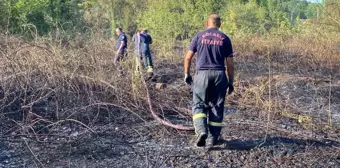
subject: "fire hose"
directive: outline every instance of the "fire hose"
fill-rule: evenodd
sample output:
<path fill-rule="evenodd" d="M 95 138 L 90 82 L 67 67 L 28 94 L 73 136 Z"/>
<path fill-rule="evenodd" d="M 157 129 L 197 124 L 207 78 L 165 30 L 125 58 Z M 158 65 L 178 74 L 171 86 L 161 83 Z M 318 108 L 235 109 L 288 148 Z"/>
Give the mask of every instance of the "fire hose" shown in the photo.
<path fill-rule="evenodd" d="M 167 126 L 180 130 L 190 131 L 194 130 L 194 127 L 188 127 L 180 125 L 174 124 L 166 120 L 160 118 L 155 112 L 152 105 L 152 102 L 150 94 L 146 81 L 143 79 L 145 79 L 141 71 L 140 70 L 140 74 L 142 82 L 146 91 L 147 100 L 149 107 L 149 109 L 154 119 L 160 123 L 166 126 Z"/>
<path fill-rule="evenodd" d="M 155 112 L 153 109 L 152 105 L 152 101 L 150 95 L 149 90 L 147 86 L 146 81 L 145 82 L 144 77 L 141 77 L 141 79 L 143 82 L 143 84 L 146 90 L 147 100 L 149 107 L 149 109 L 154 119 L 160 123 L 166 126 L 167 126 L 180 130 L 191 131 L 195 129 L 192 127 L 188 127 L 180 125 L 174 124 L 170 122 L 160 118 Z"/>
<path fill-rule="evenodd" d="M 155 112 L 152 105 L 152 100 L 150 95 L 149 88 L 148 87 L 142 71 L 141 70 L 141 66 L 139 66 L 139 71 L 141 78 L 141 80 L 143 84 L 146 91 L 147 100 L 149 107 L 149 109 L 154 119 L 163 125 L 167 126 L 180 130 L 189 131 L 193 131 L 194 129 L 194 127 L 189 127 L 181 125 L 174 124 L 166 120 L 159 117 Z M 134 59 L 139 61 L 137 62 L 136 60 L 136 66 L 138 62 L 139 65 L 143 65 L 142 64 L 140 59 L 136 59 Z M 137 33 L 138 39 L 138 43 L 140 44 L 140 35 L 141 34 Z M 138 51 L 137 51 L 139 54 L 140 46 L 140 45 L 138 45 Z"/>

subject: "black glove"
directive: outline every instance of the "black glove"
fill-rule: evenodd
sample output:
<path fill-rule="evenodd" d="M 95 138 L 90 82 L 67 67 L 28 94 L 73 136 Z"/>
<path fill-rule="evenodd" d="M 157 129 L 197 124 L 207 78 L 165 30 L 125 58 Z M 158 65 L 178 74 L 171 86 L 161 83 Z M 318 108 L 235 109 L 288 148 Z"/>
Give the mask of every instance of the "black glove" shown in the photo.
<path fill-rule="evenodd" d="M 228 94 L 229 96 L 234 90 L 234 88 L 233 83 L 228 82 L 230 83 L 227 84 Z"/>
<path fill-rule="evenodd" d="M 191 85 L 193 82 L 192 78 L 190 74 L 185 74 L 184 82 L 189 85 Z"/>

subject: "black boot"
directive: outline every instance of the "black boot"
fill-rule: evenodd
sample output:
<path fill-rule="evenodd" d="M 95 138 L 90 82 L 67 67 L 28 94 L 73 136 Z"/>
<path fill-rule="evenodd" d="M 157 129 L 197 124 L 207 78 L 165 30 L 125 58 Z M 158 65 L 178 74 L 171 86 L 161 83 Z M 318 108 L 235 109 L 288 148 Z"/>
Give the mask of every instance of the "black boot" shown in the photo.
<path fill-rule="evenodd" d="M 152 79 L 153 75 L 153 72 L 147 72 L 147 76 L 146 79 L 147 81 L 151 79 Z"/>
<path fill-rule="evenodd" d="M 206 145 L 209 147 L 212 147 L 216 145 L 217 145 L 218 141 L 218 137 L 214 137 L 213 136 L 209 137 L 206 141 Z"/>
<path fill-rule="evenodd" d="M 208 136 L 207 134 L 203 133 L 199 135 L 198 136 L 196 141 L 196 145 L 199 147 L 202 147 L 206 145 L 206 140 Z"/>

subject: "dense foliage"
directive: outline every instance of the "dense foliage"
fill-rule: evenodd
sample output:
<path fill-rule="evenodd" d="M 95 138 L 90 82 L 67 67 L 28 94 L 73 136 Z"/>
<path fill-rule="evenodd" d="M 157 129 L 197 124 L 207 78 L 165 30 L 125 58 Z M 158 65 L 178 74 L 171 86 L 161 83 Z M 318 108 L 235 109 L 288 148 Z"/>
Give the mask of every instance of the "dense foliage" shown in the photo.
<path fill-rule="evenodd" d="M 279 29 L 285 31 L 290 31 L 295 30 L 302 23 L 310 21 L 320 21 L 332 26 L 334 31 L 340 28 L 339 17 L 340 5 L 338 0 L 326 0 L 321 3 L 311 3 L 305 0 L 147 0 L 143 1 L 137 0 L 0 0 L 0 19 L 1 31 L 22 35 L 26 37 L 31 38 L 37 35 L 42 36 L 48 36 L 54 38 L 66 37 L 71 38 L 78 34 L 84 34 L 90 32 L 100 33 L 107 37 L 111 37 L 116 27 L 122 27 L 130 36 L 139 28 L 149 28 L 156 39 L 178 40 L 187 39 L 204 27 L 204 20 L 211 13 L 219 13 L 225 21 L 222 26 L 222 30 L 230 34 L 239 32 L 248 33 L 265 34 Z"/>

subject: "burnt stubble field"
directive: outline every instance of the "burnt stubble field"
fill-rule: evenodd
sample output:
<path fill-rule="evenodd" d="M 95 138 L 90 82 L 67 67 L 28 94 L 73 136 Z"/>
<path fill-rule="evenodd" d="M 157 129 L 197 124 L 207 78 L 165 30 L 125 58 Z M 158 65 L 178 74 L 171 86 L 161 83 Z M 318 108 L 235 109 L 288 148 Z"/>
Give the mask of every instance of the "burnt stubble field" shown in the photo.
<path fill-rule="evenodd" d="M 158 123 L 151 115 L 146 93 L 149 90 L 153 109 L 159 116 L 175 124 L 191 126 L 190 105 L 191 98 L 190 88 L 183 83 L 182 61 L 186 46 L 177 47 L 170 53 L 154 47 L 155 67 L 155 78 L 147 82 L 147 90 L 138 75 L 134 75 L 133 59 L 126 59 L 120 63 L 123 72 L 117 71 L 112 62 L 112 51 L 109 40 L 95 39 L 61 49 L 57 44 L 38 41 L 27 43 L 15 37 L 1 36 L 1 54 L 0 71 L 1 80 L 0 101 L 1 105 L 0 122 L 0 167 L 82 167 L 230 167 L 340 167 L 340 135 L 339 130 L 340 114 L 340 69 L 337 58 L 330 56 L 340 54 L 335 45 L 326 45 L 317 49 L 313 46 L 318 44 L 303 39 L 293 38 L 283 43 L 281 39 L 272 40 L 252 39 L 235 41 L 235 58 L 237 74 L 235 84 L 236 92 L 227 97 L 223 134 L 223 141 L 217 146 L 210 149 L 193 147 L 194 132 L 177 130 Z M 155 82 L 167 84 L 166 88 L 156 89 Z"/>

